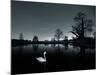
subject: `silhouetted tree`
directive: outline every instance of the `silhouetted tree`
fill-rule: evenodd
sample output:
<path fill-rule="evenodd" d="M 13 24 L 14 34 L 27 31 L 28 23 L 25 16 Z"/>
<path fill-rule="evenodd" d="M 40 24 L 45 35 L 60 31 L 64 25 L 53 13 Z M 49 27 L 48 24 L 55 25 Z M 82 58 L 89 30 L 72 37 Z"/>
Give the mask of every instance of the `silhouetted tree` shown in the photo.
<path fill-rule="evenodd" d="M 37 38 L 39 37 L 35 35 L 33 38 L 33 41 L 36 42 L 40 39 Z"/>
<path fill-rule="evenodd" d="M 67 50 L 68 42 L 68 37 L 66 35 L 64 38 L 64 45 Z"/>
<path fill-rule="evenodd" d="M 85 37 L 84 36 L 85 32 L 90 31 L 91 32 L 92 31 L 92 27 L 93 23 L 91 19 L 87 19 L 87 15 L 84 13 L 80 12 L 74 17 L 75 25 L 72 26 L 72 30 L 71 33 L 73 33 L 76 37 L 81 39 Z"/>
<path fill-rule="evenodd" d="M 68 37 L 66 35 L 64 38 L 65 41 L 68 41 Z"/>
<path fill-rule="evenodd" d="M 44 40 L 45 47 L 46 45 L 47 47 L 49 40 Z"/>
<path fill-rule="evenodd" d="M 20 33 L 19 38 L 20 40 L 24 40 L 23 33 Z"/>
<path fill-rule="evenodd" d="M 58 29 L 57 29 L 54 36 L 55 36 L 55 37 L 58 41 L 58 43 L 60 39 L 63 35 L 63 34 L 62 30 Z"/>

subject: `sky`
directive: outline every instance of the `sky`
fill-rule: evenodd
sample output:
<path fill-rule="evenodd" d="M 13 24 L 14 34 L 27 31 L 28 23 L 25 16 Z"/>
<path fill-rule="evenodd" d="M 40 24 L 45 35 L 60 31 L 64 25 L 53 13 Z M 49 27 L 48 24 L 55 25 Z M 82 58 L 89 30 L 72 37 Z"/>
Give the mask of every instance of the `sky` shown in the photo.
<path fill-rule="evenodd" d="M 95 12 L 96 14 L 95 9 L 96 11 L 95 6 L 78 5 L 63 4 L 47 3 L 32 2 L 16 1 L 12 1 L 11 6 L 11 38 L 14 39 L 19 39 L 19 34 L 22 33 L 23 33 L 23 36 L 25 40 L 32 40 L 35 35 L 37 35 L 40 41 L 41 40 L 51 40 L 51 38 L 53 38 L 55 34 L 56 29 L 60 28 L 63 32 L 64 37 L 65 36 L 68 36 L 68 39 L 71 39 L 74 35 L 69 32 L 72 30 L 72 25 L 75 25 L 75 23 L 73 19 L 76 15 L 79 12 L 83 12 L 87 14 L 87 18 L 93 20 L 94 24 L 93 28 L 95 32 L 95 24 L 96 26 L 95 21 L 96 23 L 95 18 Z"/>

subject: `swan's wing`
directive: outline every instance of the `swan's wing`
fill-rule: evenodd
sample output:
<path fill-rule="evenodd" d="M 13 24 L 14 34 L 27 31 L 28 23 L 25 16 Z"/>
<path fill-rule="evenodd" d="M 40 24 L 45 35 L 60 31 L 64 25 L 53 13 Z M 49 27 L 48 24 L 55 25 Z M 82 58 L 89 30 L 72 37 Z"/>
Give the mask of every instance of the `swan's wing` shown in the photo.
<path fill-rule="evenodd" d="M 46 58 L 45 60 L 43 57 L 42 57 L 35 58 L 39 61 L 42 62 L 46 62 Z"/>

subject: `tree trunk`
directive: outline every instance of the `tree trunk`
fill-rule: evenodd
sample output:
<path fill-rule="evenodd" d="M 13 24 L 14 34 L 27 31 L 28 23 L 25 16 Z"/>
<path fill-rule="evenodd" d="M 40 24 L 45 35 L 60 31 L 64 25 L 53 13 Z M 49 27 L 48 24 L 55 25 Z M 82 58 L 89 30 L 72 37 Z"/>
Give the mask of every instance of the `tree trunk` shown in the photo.
<path fill-rule="evenodd" d="M 82 22 L 81 29 L 81 33 L 80 44 L 82 47 L 84 44 L 84 22 L 82 17 Z"/>

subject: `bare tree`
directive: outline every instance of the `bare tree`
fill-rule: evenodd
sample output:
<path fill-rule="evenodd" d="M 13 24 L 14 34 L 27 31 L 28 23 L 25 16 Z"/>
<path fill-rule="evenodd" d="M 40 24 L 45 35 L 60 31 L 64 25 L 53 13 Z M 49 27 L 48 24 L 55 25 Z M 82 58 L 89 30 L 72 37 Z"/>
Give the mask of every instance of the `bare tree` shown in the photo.
<path fill-rule="evenodd" d="M 72 29 L 71 33 L 73 33 L 76 37 L 81 39 L 85 37 L 84 36 L 85 32 L 89 31 L 90 33 L 92 31 L 92 27 L 93 23 L 91 19 L 87 19 L 87 15 L 84 13 L 80 12 L 74 17 L 75 25 L 72 26 Z"/>
<path fill-rule="evenodd" d="M 39 39 L 37 38 L 39 37 L 35 35 L 33 38 L 33 41 L 37 42 Z"/>
<path fill-rule="evenodd" d="M 19 35 L 19 39 L 22 40 L 24 40 L 23 33 L 20 33 Z"/>
<path fill-rule="evenodd" d="M 64 39 L 66 41 L 68 41 L 68 36 L 65 36 Z"/>
<path fill-rule="evenodd" d="M 55 34 L 56 35 L 54 35 L 57 40 L 59 41 L 60 39 L 63 35 L 63 34 L 62 30 L 58 29 L 56 29 Z"/>

